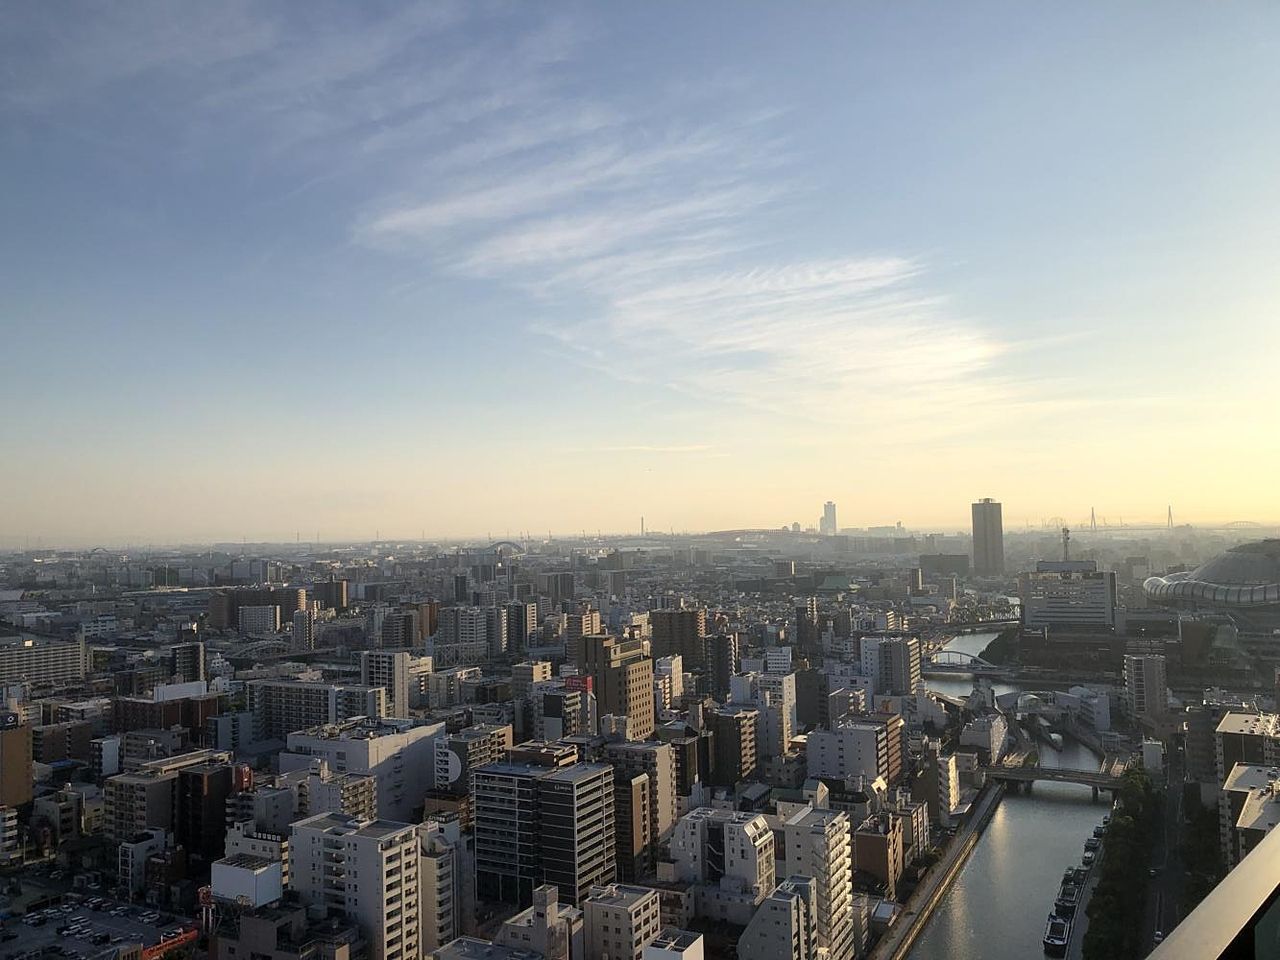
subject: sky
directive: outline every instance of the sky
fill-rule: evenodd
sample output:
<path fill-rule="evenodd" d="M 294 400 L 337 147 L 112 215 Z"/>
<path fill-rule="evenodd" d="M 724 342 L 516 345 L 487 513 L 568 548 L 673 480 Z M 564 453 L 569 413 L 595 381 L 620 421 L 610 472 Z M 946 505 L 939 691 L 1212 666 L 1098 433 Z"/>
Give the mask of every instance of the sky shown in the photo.
<path fill-rule="evenodd" d="M 0 3 L 0 448 L 0 545 L 254 539 L 482 536 L 557 531 L 694 530 L 815 523 L 827 498 L 838 502 L 841 525 L 961 529 L 976 497 L 1001 499 L 1007 524 L 1078 518 L 1205 520 L 1278 520 L 1280 324 L 1280 7 L 1273 4 L 947 3 L 804 4 L 232 3 Z"/>

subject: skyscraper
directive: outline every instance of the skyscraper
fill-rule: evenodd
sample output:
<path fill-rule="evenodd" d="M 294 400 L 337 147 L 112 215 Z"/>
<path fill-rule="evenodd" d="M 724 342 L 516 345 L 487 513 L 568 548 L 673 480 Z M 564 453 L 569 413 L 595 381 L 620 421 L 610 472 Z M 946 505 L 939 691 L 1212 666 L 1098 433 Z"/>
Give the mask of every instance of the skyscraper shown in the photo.
<path fill-rule="evenodd" d="M 836 504 L 831 501 L 827 501 L 824 505 L 822 518 L 820 524 L 820 533 L 823 535 L 832 536 L 837 533 Z"/>
<path fill-rule="evenodd" d="M 977 576 L 998 576 L 1004 573 L 1003 529 L 1002 522 L 1002 505 L 988 497 L 972 504 L 972 526 L 974 571 Z"/>

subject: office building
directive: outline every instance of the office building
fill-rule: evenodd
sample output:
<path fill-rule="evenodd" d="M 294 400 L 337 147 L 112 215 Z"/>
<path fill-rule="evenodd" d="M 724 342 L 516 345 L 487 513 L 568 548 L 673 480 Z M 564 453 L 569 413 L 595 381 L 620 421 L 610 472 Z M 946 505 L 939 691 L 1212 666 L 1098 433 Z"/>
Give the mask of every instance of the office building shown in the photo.
<path fill-rule="evenodd" d="M 1219 785 L 1225 781 L 1233 767 L 1239 764 L 1280 767 L 1280 715 L 1274 713 L 1242 712 L 1229 712 L 1220 719 L 1214 734 L 1214 747 L 1216 774 L 1215 782 Z"/>
<path fill-rule="evenodd" d="M 654 941 L 661 931 L 660 900 L 658 891 L 653 888 L 614 883 L 593 888 L 582 903 L 585 956 L 586 960 L 632 960 L 640 956 L 645 946 Z"/>
<path fill-rule="evenodd" d="M 19 723 L 17 714 L 10 712 L 0 715 L 0 806 L 18 807 L 30 802 L 33 795 L 33 732 L 31 724 Z"/>
<path fill-rule="evenodd" d="M 985 497 L 972 505 L 973 571 L 978 577 L 991 577 L 1003 575 L 1004 570 L 1004 561 L 1002 507 L 1000 503 Z"/>
<path fill-rule="evenodd" d="M 428 791 L 434 787 L 435 741 L 444 734 L 444 723 L 418 724 L 405 720 L 359 718 L 336 724 L 322 726 L 288 734 L 287 749 L 279 756 L 280 772 L 309 768 L 312 758 L 324 759 L 335 772 L 372 777 L 376 783 L 378 817 L 389 820 L 410 821 L 416 808 L 421 806 Z"/>
<path fill-rule="evenodd" d="M 235 789 L 245 783 L 248 777 L 247 768 L 238 768 L 228 763 L 203 763 L 178 770 L 175 784 L 175 805 L 173 830 L 176 843 L 186 849 L 188 854 L 209 863 L 224 856 L 227 799 Z"/>
<path fill-rule="evenodd" d="M 583 656 L 581 662 L 584 672 L 593 679 L 593 688 L 601 714 L 624 715 L 630 719 L 633 739 L 647 739 L 653 732 L 655 724 L 653 677 L 653 662 L 649 655 L 646 641 L 635 639 L 624 640 L 606 636 L 591 636 L 583 639 Z"/>
<path fill-rule="evenodd" d="M 1157 720 L 1166 716 L 1168 701 L 1168 688 L 1165 657 L 1161 655 L 1124 655 L 1123 666 L 1126 702 L 1130 716 L 1136 720 L 1141 719 Z"/>
<path fill-rule="evenodd" d="M 508 646 L 513 651 L 522 651 L 528 648 L 537 635 L 538 625 L 537 602 L 524 600 L 509 602 L 506 607 Z"/>
<path fill-rule="evenodd" d="M 835 536 L 838 530 L 835 502 L 827 501 L 824 505 L 822 517 L 819 526 L 819 533 L 825 536 Z"/>
<path fill-rule="evenodd" d="M 383 820 L 359 820 L 335 814 L 322 814 L 293 823 L 290 835 L 290 886 L 308 906 L 338 908 L 357 925 L 368 944 L 370 960 L 415 960 L 420 956 L 419 847 L 417 828 L 413 824 Z"/>
<path fill-rule="evenodd" d="M 477 898 L 529 907 L 536 887 L 548 883 L 558 886 L 560 895 L 576 906 L 593 886 L 611 882 L 616 878 L 613 769 L 605 764 L 571 763 L 566 767 L 527 762 L 501 762 L 476 768 L 474 779 L 476 888 Z"/>
<path fill-rule="evenodd" d="M 1019 591 L 1023 627 L 1028 629 L 1055 628 L 1088 629 L 1108 631 L 1114 628 L 1117 593 L 1116 578 L 1114 572 L 1099 572 L 1095 560 L 1078 561 L 1039 561 L 1034 572 L 1025 572 L 1019 575 Z"/>
<path fill-rule="evenodd" d="M 700 933 L 666 926 L 651 943 L 645 946 L 640 955 L 640 960 L 706 960 L 704 936 Z"/>

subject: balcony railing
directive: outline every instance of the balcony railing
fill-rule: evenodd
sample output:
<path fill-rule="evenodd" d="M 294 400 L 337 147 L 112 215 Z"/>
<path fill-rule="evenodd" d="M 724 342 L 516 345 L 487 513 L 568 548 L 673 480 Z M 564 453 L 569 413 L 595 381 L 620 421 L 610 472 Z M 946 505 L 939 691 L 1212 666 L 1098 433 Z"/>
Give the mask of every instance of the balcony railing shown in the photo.
<path fill-rule="evenodd" d="M 1280 829 L 1273 829 L 1170 934 L 1150 956 L 1152 960 L 1261 960 L 1280 956 Z"/>

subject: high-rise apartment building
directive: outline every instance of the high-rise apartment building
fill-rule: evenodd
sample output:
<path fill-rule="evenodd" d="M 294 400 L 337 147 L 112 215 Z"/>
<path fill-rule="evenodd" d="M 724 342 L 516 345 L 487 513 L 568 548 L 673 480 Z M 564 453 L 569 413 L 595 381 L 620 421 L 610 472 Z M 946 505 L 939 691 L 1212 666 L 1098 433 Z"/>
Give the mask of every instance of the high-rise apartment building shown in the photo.
<path fill-rule="evenodd" d="M 577 763 L 559 767 L 525 762 L 502 762 L 477 768 L 474 780 L 476 880 L 477 898 L 525 906 L 532 904 L 535 887 L 553 883 L 567 901 L 578 905 L 593 886 L 608 883 L 616 879 L 613 769 L 605 764 Z"/>
<path fill-rule="evenodd" d="M 729 693 L 732 677 L 739 672 L 741 660 L 741 648 L 738 636 L 733 633 L 719 633 L 705 639 L 706 660 L 705 664 L 710 682 L 710 693 L 718 699 L 724 699 Z"/>
<path fill-rule="evenodd" d="M 700 885 L 699 897 L 703 912 L 714 918 L 745 926 L 759 904 L 775 887 L 775 839 L 768 822 L 763 815 L 737 811 L 700 807 L 682 817 L 673 833 L 670 849 L 677 880 Z"/>
<path fill-rule="evenodd" d="M 1002 505 L 990 498 L 984 498 L 972 504 L 971 510 L 972 516 L 973 563 L 974 573 L 980 577 L 1002 576 L 1004 570 L 1003 526 L 1002 522 Z"/>
<path fill-rule="evenodd" d="M 246 685 L 249 710 L 254 716 L 255 730 L 259 739 L 283 739 L 293 732 L 325 724 L 340 723 L 354 717 L 387 717 L 387 692 L 385 688 L 351 684 L 265 679 L 249 681 Z"/>
<path fill-rule="evenodd" d="M 1130 716 L 1135 719 L 1158 719 L 1166 715 L 1168 702 L 1166 662 L 1164 655 L 1124 655 L 1123 671 L 1126 701 Z"/>
<path fill-rule="evenodd" d="M 710 785 L 732 788 L 741 782 L 755 779 L 759 760 L 757 733 L 760 713 L 755 707 L 739 704 L 731 704 L 718 708 L 704 711 L 704 724 L 713 733 L 714 753 Z"/>
<path fill-rule="evenodd" d="M 674 828 L 678 815 L 679 798 L 677 792 L 675 751 L 671 744 L 655 741 L 632 741 L 606 744 L 603 759 L 617 770 L 632 774 L 644 773 L 648 776 L 649 802 L 652 835 L 657 843 L 665 842 Z"/>
<path fill-rule="evenodd" d="M 19 723 L 16 713 L 7 713 L 0 717 L 0 806 L 17 807 L 31 802 L 33 794 L 33 736 L 31 724 Z"/>
<path fill-rule="evenodd" d="M 466 797 L 472 793 L 474 772 L 477 768 L 503 760 L 513 745 L 512 727 L 508 725 L 475 725 L 438 738 L 434 746 L 435 790 Z"/>
<path fill-rule="evenodd" d="M 247 605 L 238 607 L 238 626 L 239 632 L 251 637 L 266 638 L 273 637 L 279 633 L 281 625 L 281 609 L 277 604 L 269 605 Z"/>
<path fill-rule="evenodd" d="M 62 685 L 78 682 L 85 678 L 88 665 L 88 649 L 83 639 L 67 642 L 48 639 L 30 639 L 16 637 L 0 639 L 0 684 L 20 683 Z"/>
<path fill-rule="evenodd" d="M 371 650 L 361 652 L 361 684 L 373 688 L 382 687 L 386 692 L 386 715 L 391 717 L 406 718 L 410 716 L 410 666 L 411 656 L 407 651 Z"/>
<path fill-rule="evenodd" d="M 770 960 L 818 960 L 816 880 L 809 876 L 792 876 L 782 881 L 778 886 L 759 906 L 739 938 L 738 947 L 740 956 Z"/>
<path fill-rule="evenodd" d="M 241 780 L 241 775 L 234 765 L 226 763 L 205 763 L 184 768 L 178 771 L 175 789 L 174 833 L 176 842 L 190 854 L 209 863 L 224 856 L 227 799 Z"/>
<path fill-rule="evenodd" d="M 446 814 L 432 817 L 417 827 L 420 845 L 419 881 L 420 885 L 420 936 L 423 952 L 427 955 L 460 936 L 470 906 L 468 892 L 470 883 L 471 865 L 465 854 L 466 847 L 459 820 L 454 816 Z"/>
<path fill-rule="evenodd" d="M 845 812 L 808 807 L 785 819 L 782 832 L 784 872 L 790 875 L 801 875 L 813 878 L 815 936 L 819 946 L 824 947 L 830 960 L 853 960 L 855 936 L 852 902 L 853 859 L 849 818 Z"/>
<path fill-rule="evenodd" d="M 653 732 L 655 725 L 653 678 L 653 662 L 649 655 L 647 642 L 639 639 L 624 640 L 607 636 L 591 636 L 583 639 L 583 655 L 580 661 L 585 673 L 592 677 L 595 694 L 602 714 L 624 715 L 630 719 L 633 739 L 647 739 Z"/>
<path fill-rule="evenodd" d="M 922 660 L 920 639 L 913 637 L 897 637 L 863 636 L 860 641 L 860 656 L 863 675 L 872 678 L 875 693 L 898 696 L 913 696 L 922 683 Z"/>
<path fill-rule="evenodd" d="M 322 814 L 293 823 L 290 838 L 290 886 L 308 906 L 340 909 L 358 926 L 368 942 L 370 960 L 417 960 L 421 956 L 420 935 L 419 841 L 416 825 L 384 820 L 360 820 L 336 814 Z"/>
<path fill-rule="evenodd" d="M 701 609 L 665 609 L 650 611 L 653 655 L 657 657 L 681 655 L 685 669 L 700 669 L 704 662 L 705 654 L 704 643 L 706 635 L 706 611 Z"/>
<path fill-rule="evenodd" d="M 173 682 L 182 683 L 201 681 L 206 679 L 206 654 L 204 642 L 193 641 L 185 643 L 177 644 L 169 648 L 169 667 Z"/>
<path fill-rule="evenodd" d="M 293 613 L 291 635 L 291 649 L 300 652 L 314 650 L 316 645 L 316 620 L 314 612 L 310 610 L 299 610 Z"/>
<path fill-rule="evenodd" d="M 903 767 L 903 729 L 906 724 L 900 715 L 883 717 L 850 717 L 837 720 L 831 729 L 817 729 L 809 732 L 806 750 L 809 776 L 844 781 L 851 777 L 865 776 L 870 781 L 882 776 L 891 787 L 901 778 Z"/>

